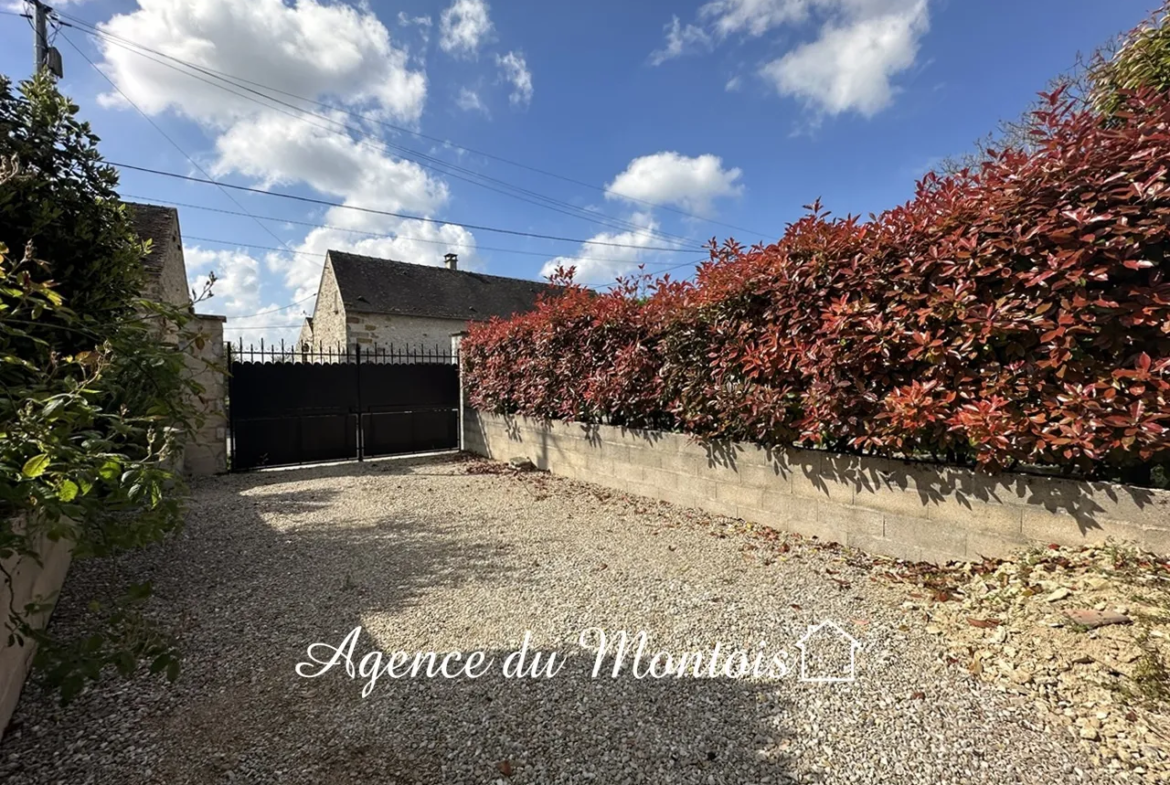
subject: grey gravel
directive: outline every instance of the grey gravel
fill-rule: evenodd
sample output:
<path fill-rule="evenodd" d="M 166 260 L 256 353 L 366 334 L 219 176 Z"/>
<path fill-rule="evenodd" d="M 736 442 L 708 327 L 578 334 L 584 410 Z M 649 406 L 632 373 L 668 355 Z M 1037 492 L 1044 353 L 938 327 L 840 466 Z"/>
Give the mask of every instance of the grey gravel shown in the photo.
<path fill-rule="evenodd" d="M 107 678 L 64 710 L 37 687 L 27 689 L 0 752 L 0 781 L 7 783 L 616 783 L 1001 783 L 1112 782 L 1114 776 L 1093 768 L 1067 731 L 1046 725 L 1030 701 L 975 680 L 946 661 L 934 636 L 905 623 L 899 595 L 840 552 L 782 538 L 766 542 L 738 523 L 532 472 L 481 473 L 484 462 L 446 461 L 372 463 L 230 476 L 199 482 L 185 531 L 165 543 L 122 558 L 76 564 L 53 622 L 58 633 L 84 633 L 80 598 L 132 580 L 153 579 L 157 619 L 178 633 L 185 655 L 183 675 L 173 686 L 153 677 Z M 688 651 L 713 645 L 782 648 L 792 655 L 809 624 L 833 619 L 861 641 L 855 683 L 815 684 L 796 679 L 590 678 L 592 658 L 576 644 L 581 629 L 648 630 L 654 650 Z M 479 679 L 381 679 L 369 695 L 337 669 L 314 680 L 293 673 L 312 641 L 337 643 L 357 624 L 366 629 L 357 650 L 486 650 L 499 660 L 531 631 L 533 649 L 570 656 L 553 680 L 506 680 L 496 671 Z"/>

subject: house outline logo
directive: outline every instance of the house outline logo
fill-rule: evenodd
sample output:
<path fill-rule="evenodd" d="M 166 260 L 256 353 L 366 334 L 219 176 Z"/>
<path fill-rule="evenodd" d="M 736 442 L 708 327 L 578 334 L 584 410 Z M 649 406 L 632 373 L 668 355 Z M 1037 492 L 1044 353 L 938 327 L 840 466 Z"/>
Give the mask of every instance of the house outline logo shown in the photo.
<path fill-rule="evenodd" d="M 814 683 L 849 683 L 855 681 L 855 659 L 857 649 L 861 647 L 861 643 L 836 623 L 830 620 L 826 620 L 814 625 L 809 625 L 806 633 L 801 637 L 796 646 L 800 651 L 800 676 L 799 681 Z M 809 676 L 807 668 L 807 659 L 806 655 L 807 643 L 810 639 L 822 633 L 825 628 L 830 628 L 836 635 L 838 639 L 843 639 L 848 642 L 850 658 L 849 665 L 846 676 Z"/>

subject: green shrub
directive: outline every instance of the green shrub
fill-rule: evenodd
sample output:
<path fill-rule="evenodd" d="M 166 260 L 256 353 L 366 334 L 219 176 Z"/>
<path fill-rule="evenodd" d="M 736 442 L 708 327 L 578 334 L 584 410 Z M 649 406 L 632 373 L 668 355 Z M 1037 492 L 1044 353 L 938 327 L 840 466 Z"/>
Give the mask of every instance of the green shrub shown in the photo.
<path fill-rule="evenodd" d="M 1090 68 L 1088 74 L 1088 97 L 1095 110 L 1102 116 L 1113 117 L 1124 111 L 1131 96 L 1143 90 L 1165 93 L 1170 92 L 1170 3 L 1166 3 L 1150 20 L 1125 36 L 1116 52 L 1109 58 L 1100 57 Z"/>
<path fill-rule="evenodd" d="M 184 329 L 191 310 L 140 300 L 145 246 L 136 236 L 115 190 L 117 175 L 98 155 L 96 136 L 76 117 L 77 107 L 61 96 L 47 78 L 24 83 L 15 94 L 8 80 L 0 77 L 0 559 L 36 558 L 42 538 L 70 541 L 75 558 L 101 556 L 156 541 L 181 524 L 185 487 L 170 469 L 184 438 L 196 423 L 192 401 L 200 391 L 187 369 L 185 344 L 194 338 Z M 150 593 L 148 585 L 137 585 L 118 601 L 97 608 L 107 621 L 101 631 L 81 642 L 60 641 L 28 622 L 39 606 L 6 609 L 9 643 L 31 639 L 39 643 L 38 662 L 51 683 L 69 698 L 110 664 L 127 673 L 144 657 L 173 677 L 178 664 L 168 639 L 142 620 L 136 604 Z"/>

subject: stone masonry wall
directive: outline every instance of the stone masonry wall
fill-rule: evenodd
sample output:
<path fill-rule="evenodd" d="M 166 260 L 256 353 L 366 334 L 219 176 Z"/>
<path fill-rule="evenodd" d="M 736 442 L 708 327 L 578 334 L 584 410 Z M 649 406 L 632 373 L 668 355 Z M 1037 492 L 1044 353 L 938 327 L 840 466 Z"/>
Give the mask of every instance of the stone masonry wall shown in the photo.
<path fill-rule="evenodd" d="M 363 313 L 346 316 L 349 344 L 359 343 L 364 349 L 373 346 L 432 350 L 437 349 L 442 352 L 450 352 L 452 334 L 462 332 L 466 327 L 466 322 L 461 320 Z"/>
<path fill-rule="evenodd" d="M 320 350 L 336 349 L 347 345 L 346 319 L 344 307 L 331 263 L 327 263 L 323 271 L 313 318 L 313 336 L 314 348 Z"/>
<path fill-rule="evenodd" d="M 221 473 L 227 470 L 227 455 L 226 434 L 227 424 L 225 404 L 226 386 L 223 332 L 224 316 L 196 315 L 193 325 L 203 337 L 202 346 L 192 344 L 188 351 L 188 367 L 204 390 L 197 400 L 197 405 L 203 416 L 203 424 L 189 439 L 184 450 L 183 467 L 187 474 L 198 476 Z"/>
<path fill-rule="evenodd" d="M 1106 538 L 1135 542 L 1157 553 L 1170 553 L 1170 492 L 1105 483 L 1091 483 L 1021 474 L 983 475 L 971 470 L 797 449 L 768 450 L 754 445 L 734 443 L 703 445 L 678 434 L 536 420 L 479 413 L 467 406 L 464 419 L 463 449 L 500 460 L 526 456 L 542 469 L 611 488 L 849 545 L 876 554 L 922 561 L 972 560 L 1003 556 L 1029 545 L 1102 543 Z"/>
<path fill-rule="evenodd" d="M 311 350 L 315 345 L 313 333 L 309 320 L 305 319 L 298 334 L 297 345 L 298 349 L 303 351 L 307 349 Z"/>
<path fill-rule="evenodd" d="M 332 265 L 327 263 L 322 274 L 317 303 L 314 310 L 312 334 L 314 348 L 320 350 L 358 345 L 365 349 L 373 346 L 432 350 L 436 348 L 443 352 L 451 351 L 451 336 L 464 330 L 467 324 L 465 320 L 367 313 L 348 313 L 342 301 Z"/>

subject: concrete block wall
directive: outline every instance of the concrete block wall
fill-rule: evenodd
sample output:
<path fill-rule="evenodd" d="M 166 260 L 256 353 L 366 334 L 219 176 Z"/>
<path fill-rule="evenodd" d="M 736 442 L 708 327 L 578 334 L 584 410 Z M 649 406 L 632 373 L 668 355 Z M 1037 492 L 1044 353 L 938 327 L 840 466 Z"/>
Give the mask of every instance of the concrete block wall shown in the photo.
<path fill-rule="evenodd" d="M 623 491 L 849 545 L 871 553 L 919 561 L 977 560 L 983 557 L 1002 557 L 1029 545 L 1103 543 L 1107 538 L 1133 542 L 1158 553 L 1170 553 L 1170 492 L 1105 483 L 1090 483 L 1020 474 L 984 475 L 971 470 L 789 448 L 772 450 L 740 443 L 706 444 L 693 442 L 685 435 L 492 415 L 466 408 L 464 420 L 464 450 L 496 459 L 529 458 L 541 469 Z"/>

